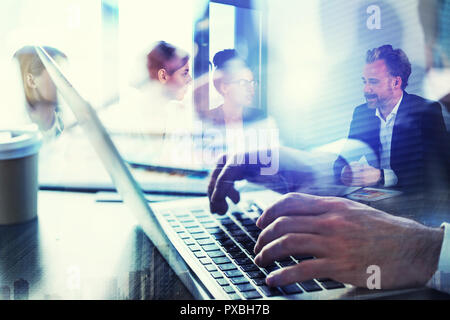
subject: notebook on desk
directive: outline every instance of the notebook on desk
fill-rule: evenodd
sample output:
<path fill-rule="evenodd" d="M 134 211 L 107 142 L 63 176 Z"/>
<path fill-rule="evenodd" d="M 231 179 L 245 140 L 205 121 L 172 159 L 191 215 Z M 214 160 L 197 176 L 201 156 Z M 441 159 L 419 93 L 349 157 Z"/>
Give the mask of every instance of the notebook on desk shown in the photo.
<path fill-rule="evenodd" d="M 271 191 L 263 191 L 243 193 L 240 205 L 231 205 L 229 212 L 223 216 L 212 215 L 209 211 L 209 205 L 207 197 L 162 202 L 149 204 L 145 198 L 143 192 L 126 165 L 93 109 L 77 92 L 59 70 L 57 66 L 41 47 L 35 48 L 58 89 L 72 109 L 80 124 L 86 132 L 125 203 L 136 217 L 143 230 L 180 279 L 196 298 L 232 299 L 330 299 L 347 298 L 351 299 L 384 296 L 396 292 L 372 291 L 366 290 L 360 291 L 349 285 L 343 284 L 330 279 L 315 279 L 282 287 L 272 288 L 265 284 L 265 276 L 274 270 L 302 262 L 307 259 L 315 259 L 310 256 L 291 256 L 262 269 L 253 263 L 253 248 L 260 231 L 254 223 L 265 207 L 277 199 L 279 195 Z"/>

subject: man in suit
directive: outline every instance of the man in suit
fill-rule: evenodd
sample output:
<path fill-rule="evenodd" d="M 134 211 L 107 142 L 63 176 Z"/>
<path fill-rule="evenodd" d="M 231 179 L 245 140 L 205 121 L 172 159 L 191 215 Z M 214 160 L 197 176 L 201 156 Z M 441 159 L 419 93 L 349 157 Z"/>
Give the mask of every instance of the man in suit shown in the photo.
<path fill-rule="evenodd" d="M 349 186 L 376 186 L 393 187 L 409 191 L 417 191 L 446 188 L 449 180 L 450 162 L 450 146 L 449 139 L 442 116 L 441 106 L 436 102 L 429 101 L 416 95 L 409 94 L 405 91 L 411 71 L 411 65 L 405 53 L 400 49 L 393 49 L 391 45 L 386 45 L 367 51 L 366 62 L 362 78 L 364 85 L 365 104 L 356 107 L 350 127 L 349 138 L 363 142 L 369 148 L 354 151 L 350 156 L 342 154 L 336 161 L 334 165 L 335 176 L 339 182 Z M 360 161 L 365 158 L 364 164 Z"/>

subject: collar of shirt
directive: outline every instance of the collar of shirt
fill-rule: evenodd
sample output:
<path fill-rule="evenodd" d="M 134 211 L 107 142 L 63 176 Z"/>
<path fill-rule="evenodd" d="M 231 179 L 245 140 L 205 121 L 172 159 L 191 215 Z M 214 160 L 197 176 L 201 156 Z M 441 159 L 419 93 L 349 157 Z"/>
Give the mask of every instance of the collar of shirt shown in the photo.
<path fill-rule="evenodd" d="M 403 93 L 402 95 L 398 102 L 394 108 L 389 114 L 386 118 L 386 120 L 384 120 L 380 113 L 379 108 L 376 108 L 376 115 L 383 123 L 387 123 L 391 121 L 391 119 L 394 119 L 397 113 L 399 107 L 403 98 Z"/>

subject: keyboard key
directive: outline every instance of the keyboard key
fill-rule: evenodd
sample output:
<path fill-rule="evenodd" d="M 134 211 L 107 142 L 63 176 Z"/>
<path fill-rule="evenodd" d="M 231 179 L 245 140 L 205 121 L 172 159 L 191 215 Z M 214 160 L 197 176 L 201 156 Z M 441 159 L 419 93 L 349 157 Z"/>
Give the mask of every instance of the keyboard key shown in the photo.
<path fill-rule="evenodd" d="M 256 225 L 250 225 L 248 226 L 244 226 L 247 231 L 251 232 L 255 232 L 259 233 L 263 230 L 259 229 Z"/>
<path fill-rule="evenodd" d="M 243 298 L 250 299 L 255 299 L 263 297 L 255 290 L 252 291 L 242 292 L 242 295 L 245 297 Z"/>
<path fill-rule="evenodd" d="M 185 239 L 186 239 L 190 238 L 190 235 L 189 234 L 185 232 L 182 232 L 177 234 L 181 237 L 180 238 L 184 240 Z"/>
<path fill-rule="evenodd" d="M 233 216 L 239 220 L 239 219 L 243 218 L 244 215 L 245 214 L 239 211 L 235 211 L 231 213 Z"/>
<path fill-rule="evenodd" d="M 237 268 L 234 264 L 230 263 L 225 263 L 227 264 L 219 264 L 218 267 L 220 270 L 225 271 L 230 270 L 237 269 Z"/>
<path fill-rule="evenodd" d="M 266 284 L 265 279 L 266 278 L 255 278 L 257 279 L 252 279 L 253 282 L 258 286 L 264 285 Z"/>
<path fill-rule="evenodd" d="M 205 214 L 206 212 L 206 210 L 202 208 L 194 208 L 190 209 L 190 212 L 195 216 L 197 216 L 201 214 Z"/>
<path fill-rule="evenodd" d="M 215 279 L 223 278 L 223 276 L 221 272 L 217 271 L 214 271 L 210 273 L 213 277 Z"/>
<path fill-rule="evenodd" d="M 236 224 L 229 218 L 221 218 L 223 219 L 218 219 L 221 224 L 225 226 L 230 225 Z"/>
<path fill-rule="evenodd" d="M 228 286 L 224 286 L 222 287 L 225 292 L 229 294 L 231 293 L 235 293 L 234 287 L 233 289 L 229 284 Z"/>
<path fill-rule="evenodd" d="M 216 223 L 215 221 L 210 218 L 212 217 L 206 217 L 202 218 L 199 218 L 198 221 L 199 222 L 202 224 L 215 223 Z"/>
<path fill-rule="evenodd" d="M 244 258 L 239 258 L 235 259 L 236 264 L 241 265 L 248 264 L 252 264 L 253 262 L 252 260 L 247 257 L 242 257 Z"/>
<path fill-rule="evenodd" d="M 207 232 L 212 235 L 217 234 L 222 234 L 222 233 L 224 234 L 221 228 L 217 227 L 213 227 L 215 228 L 206 228 L 206 232 Z"/>
<path fill-rule="evenodd" d="M 252 250 L 245 249 L 245 251 L 253 260 L 256 256 L 255 252 L 254 254 L 253 248 Z"/>
<path fill-rule="evenodd" d="M 201 249 L 198 245 L 194 244 L 195 245 L 190 245 L 188 246 L 191 251 L 194 252 L 201 251 Z"/>
<path fill-rule="evenodd" d="M 184 220 L 186 221 L 180 220 L 180 223 L 186 228 L 199 227 L 198 223 L 197 223 L 193 220 Z"/>
<path fill-rule="evenodd" d="M 247 257 L 247 255 L 239 249 L 239 251 L 233 252 L 235 251 L 230 251 L 228 252 L 233 259 L 243 258 Z"/>
<path fill-rule="evenodd" d="M 242 270 L 246 272 L 253 271 L 258 271 L 259 269 L 256 265 L 252 264 L 245 264 L 247 265 L 242 265 L 240 266 Z"/>
<path fill-rule="evenodd" d="M 203 227 L 206 228 L 210 229 L 215 228 L 219 228 L 218 224 L 214 222 L 210 221 L 212 222 L 204 223 L 202 223 Z"/>
<path fill-rule="evenodd" d="M 253 271 L 247 272 L 247 275 L 252 279 L 261 278 L 265 279 L 266 277 L 266 276 L 262 271 L 258 270 L 259 271 Z"/>
<path fill-rule="evenodd" d="M 237 284 L 236 286 L 240 292 L 251 291 L 255 290 L 254 286 L 252 284 L 248 283 L 243 283 L 245 284 Z"/>
<path fill-rule="evenodd" d="M 298 285 L 294 284 L 290 284 L 292 285 L 289 285 L 281 287 L 282 290 L 287 294 L 294 294 L 301 293 L 303 292 Z"/>
<path fill-rule="evenodd" d="M 279 269 L 279 267 L 275 264 L 273 263 L 269 265 L 265 267 L 264 267 L 268 272 L 269 273 Z"/>
<path fill-rule="evenodd" d="M 230 232 L 241 231 L 242 231 L 240 227 L 235 224 L 231 224 L 227 225 L 224 225 L 225 229 Z"/>
<path fill-rule="evenodd" d="M 275 287 L 270 287 L 266 285 L 263 285 L 258 287 L 263 293 L 265 296 L 269 297 L 276 296 L 280 296 L 284 294 L 277 288 Z"/>
<path fill-rule="evenodd" d="M 299 283 L 304 290 L 308 292 L 319 291 L 323 289 L 313 280 L 309 280 L 307 281 L 301 282 Z"/>
<path fill-rule="evenodd" d="M 213 262 L 217 264 L 223 263 L 227 263 L 231 262 L 225 255 L 222 251 L 218 250 L 217 251 L 213 251 L 207 252 L 207 255 L 212 258 Z"/>
<path fill-rule="evenodd" d="M 235 270 L 230 270 L 224 271 L 224 274 L 229 278 L 238 277 L 243 275 L 241 271 L 237 269 L 233 269 Z"/>
<path fill-rule="evenodd" d="M 219 232 L 214 234 L 212 234 L 212 235 L 214 239 L 218 241 L 224 239 L 229 239 L 229 236 L 222 231 Z"/>
<path fill-rule="evenodd" d="M 203 252 L 194 252 L 194 255 L 198 258 L 202 258 L 206 257 L 206 254 Z"/>
<path fill-rule="evenodd" d="M 202 239 L 206 239 L 209 238 L 209 235 L 205 233 L 199 233 L 197 234 L 193 234 L 192 237 L 196 240 Z"/>
<path fill-rule="evenodd" d="M 333 280 L 327 280 L 329 281 L 325 281 L 321 282 L 322 286 L 329 290 L 334 289 L 341 288 L 345 288 L 345 285 L 339 282 L 337 282 Z"/>
<path fill-rule="evenodd" d="M 255 226 L 255 221 L 253 221 L 253 220 L 249 218 L 246 218 L 242 220 L 241 223 L 242 225 L 247 226 Z"/>
<path fill-rule="evenodd" d="M 176 233 L 180 233 L 184 232 L 184 228 L 180 227 L 173 227 L 173 229 Z"/>
<path fill-rule="evenodd" d="M 191 234 L 197 234 L 204 233 L 203 229 L 196 227 L 198 228 L 190 228 L 186 230 Z"/>
<path fill-rule="evenodd" d="M 239 277 L 232 278 L 230 279 L 231 283 L 236 285 L 239 284 L 249 283 L 249 282 L 247 278 L 243 276 Z"/>
<path fill-rule="evenodd" d="M 232 239 L 228 238 L 225 238 L 217 240 L 220 245 L 225 247 L 228 246 L 235 245 L 235 243 Z"/>
<path fill-rule="evenodd" d="M 188 246 L 196 243 L 193 239 L 189 238 L 190 239 L 185 239 L 184 242 L 187 246 L 188 244 Z"/>
<path fill-rule="evenodd" d="M 232 244 L 234 245 L 230 245 L 224 246 L 224 250 L 228 253 L 238 252 L 242 252 L 240 248 L 236 245 Z"/>
<path fill-rule="evenodd" d="M 229 231 L 232 236 L 234 237 L 246 235 L 244 234 L 246 233 L 239 228 L 238 229 Z"/>
<path fill-rule="evenodd" d="M 212 245 L 206 245 L 202 246 L 203 250 L 207 252 L 209 251 L 213 251 L 220 250 L 218 246 L 214 244 L 210 244 Z"/>
<path fill-rule="evenodd" d="M 184 209 L 177 209 L 172 211 L 175 216 L 180 219 L 185 218 L 190 218 L 191 216 L 190 214 L 186 213 L 186 210 Z"/>
<path fill-rule="evenodd" d="M 210 272 L 217 271 L 217 267 L 215 265 L 211 264 L 207 264 L 206 266 L 205 264 L 205 268 L 208 269 L 206 270 Z"/>
<path fill-rule="evenodd" d="M 214 240 L 213 240 L 210 238 L 206 239 L 201 239 L 197 241 L 198 244 L 202 246 L 205 245 L 213 244 L 215 243 Z"/>
<path fill-rule="evenodd" d="M 213 263 L 207 258 L 202 258 L 198 260 L 204 265 L 211 264 Z"/>
<path fill-rule="evenodd" d="M 225 286 L 229 285 L 229 282 L 224 278 L 219 278 L 215 280 L 220 284 L 218 285 Z"/>
<path fill-rule="evenodd" d="M 230 299 L 233 300 L 241 300 L 241 297 L 236 293 L 232 293 L 230 294 L 229 295 Z"/>
<path fill-rule="evenodd" d="M 222 264 L 231 263 L 230 259 L 224 256 L 222 257 L 218 257 L 212 258 L 213 262 L 216 264 Z M 222 251 L 217 251 L 220 252 Z M 214 252 L 209 252 L 212 253 Z"/>
<path fill-rule="evenodd" d="M 245 235 L 234 236 L 235 241 L 242 245 L 246 244 L 250 242 L 250 243 L 254 243 L 254 241 L 252 239 Z"/>

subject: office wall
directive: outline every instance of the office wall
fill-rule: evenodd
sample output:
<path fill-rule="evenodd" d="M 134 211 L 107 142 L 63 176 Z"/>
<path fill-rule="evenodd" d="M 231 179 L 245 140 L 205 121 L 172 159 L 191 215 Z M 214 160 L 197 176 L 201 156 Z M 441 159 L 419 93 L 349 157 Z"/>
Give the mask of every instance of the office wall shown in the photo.
<path fill-rule="evenodd" d="M 293 1 L 268 1 L 269 9 L 268 45 L 269 49 L 269 112 L 281 125 L 281 136 L 286 144 L 301 148 L 309 148 L 325 144 L 346 137 L 354 107 L 364 103 L 361 78 L 366 50 L 388 43 L 401 48 L 407 53 L 412 64 L 412 74 L 407 91 L 411 93 L 423 94 L 422 82 L 425 72 L 424 39 L 418 13 L 418 0 L 393 1 L 337 0 Z"/>

